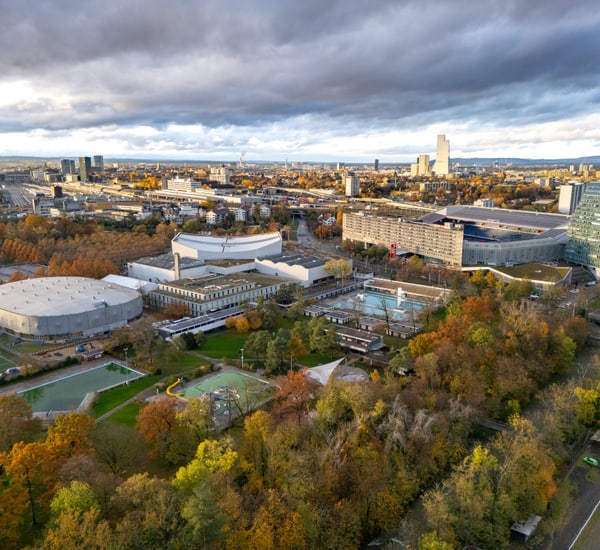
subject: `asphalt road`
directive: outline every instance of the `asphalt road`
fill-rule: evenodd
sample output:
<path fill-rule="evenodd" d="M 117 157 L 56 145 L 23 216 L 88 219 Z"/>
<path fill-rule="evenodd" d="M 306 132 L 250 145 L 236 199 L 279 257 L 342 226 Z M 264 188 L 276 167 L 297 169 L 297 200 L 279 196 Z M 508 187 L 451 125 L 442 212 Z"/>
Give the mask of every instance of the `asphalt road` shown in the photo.
<path fill-rule="evenodd" d="M 573 548 L 580 550 L 596 550 L 600 548 L 600 522 L 591 522 L 585 532 L 586 537 L 576 545 L 572 546 L 582 528 L 593 513 L 600 500 L 600 471 L 594 470 L 592 466 L 587 466 L 580 458 L 573 466 L 567 477 L 574 487 L 569 508 L 563 519 L 562 525 L 558 527 L 553 537 L 545 539 L 535 550 L 569 550 Z M 600 460 L 600 449 L 592 449 L 588 447 L 582 456 L 591 456 Z"/>

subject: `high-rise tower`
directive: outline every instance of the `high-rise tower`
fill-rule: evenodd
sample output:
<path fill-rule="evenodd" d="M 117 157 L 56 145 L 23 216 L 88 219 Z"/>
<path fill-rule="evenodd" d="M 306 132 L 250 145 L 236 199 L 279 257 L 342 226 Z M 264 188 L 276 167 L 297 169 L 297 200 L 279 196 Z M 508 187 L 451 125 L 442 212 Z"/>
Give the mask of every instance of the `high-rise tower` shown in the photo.
<path fill-rule="evenodd" d="M 94 155 L 93 160 L 93 165 L 95 172 L 100 172 L 100 173 L 104 171 L 104 159 L 102 155 Z"/>
<path fill-rule="evenodd" d="M 449 175 L 449 140 L 446 140 L 446 136 L 442 134 L 437 136 L 437 143 L 436 158 L 435 163 L 433 168 L 433 172 L 437 175 Z"/>
<path fill-rule="evenodd" d="M 80 181 L 88 181 L 91 173 L 91 157 L 79 157 L 79 169 Z"/>

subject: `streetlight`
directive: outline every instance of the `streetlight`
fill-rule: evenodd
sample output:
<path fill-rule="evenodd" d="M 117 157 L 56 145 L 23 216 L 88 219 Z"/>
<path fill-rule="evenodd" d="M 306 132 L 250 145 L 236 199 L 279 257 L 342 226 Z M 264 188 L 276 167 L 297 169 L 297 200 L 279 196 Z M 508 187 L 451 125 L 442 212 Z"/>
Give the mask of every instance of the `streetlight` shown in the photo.
<path fill-rule="evenodd" d="M 126 384 L 128 384 L 129 371 L 128 366 L 128 347 L 124 348 L 125 358 L 126 377 Z"/>
<path fill-rule="evenodd" d="M 241 362 L 241 368 L 244 369 L 244 348 L 240 348 Z"/>

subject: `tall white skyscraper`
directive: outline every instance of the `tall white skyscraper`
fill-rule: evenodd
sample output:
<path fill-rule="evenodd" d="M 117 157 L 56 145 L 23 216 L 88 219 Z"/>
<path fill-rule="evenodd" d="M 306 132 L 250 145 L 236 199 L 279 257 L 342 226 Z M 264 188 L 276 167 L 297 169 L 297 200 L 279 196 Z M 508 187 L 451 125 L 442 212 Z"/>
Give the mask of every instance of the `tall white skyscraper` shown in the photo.
<path fill-rule="evenodd" d="M 433 168 L 433 172 L 437 175 L 449 175 L 449 140 L 446 140 L 446 136 L 442 134 L 437 136 L 437 143 L 436 158 L 435 163 Z"/>

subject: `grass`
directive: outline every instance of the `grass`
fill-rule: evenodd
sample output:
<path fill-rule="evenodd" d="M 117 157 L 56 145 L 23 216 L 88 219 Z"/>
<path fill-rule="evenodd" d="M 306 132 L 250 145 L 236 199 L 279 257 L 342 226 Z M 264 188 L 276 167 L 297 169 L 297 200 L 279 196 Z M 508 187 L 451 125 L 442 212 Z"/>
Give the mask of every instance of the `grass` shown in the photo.
<path fill-rule="evenodd" d="M 532 263 L 510 267 L 498 266 L 494 268 L 497 271 L 516 278 L 526 278 L 529 280 L 538 280 L 550 282 L 556 282 L 563 278 L 566 273 L 565 268 L 553 267 L 544 264 Z"/>
<path fill-rule="evenodd" d="M 136 380 L 124 385 L 106 391 L 99 394 L 92 407 L 92 416 L 97 417 L 101 416 L 106 413 L 115 408 L 124 402 L 134 397 L 139 393 L 149 388 L 158 381 L 161 377 L 156 375 L 152 375 Z"/>
<path fill-rule="evenodd" d="M 228 358 L 238 358 L 240 349 L 243 348 L 247 335 L 238 334 L 232 329 L 231 329 L 210 336 L 199 351 L 202 354 L 215 359 Z"/>
<path fill-rule="evenodd" d="M 110 416 L 107 420 L 108 421 L 115 424 L 119 424 L 131 427 L 135 427 L 136 423 L 136 419 L 139 412 L 144 406 L 144 403 L 138 402 L 133 402 L 118 410 Z"/>
<path fill-rule="evenodd" d="M 302 365 L 308 367 L 314 367 L 323 364 L 329 363 L 345 356 L 341 351 L 340 353 L 333 357 L 326 355 L 318 353 L 311 353 L 298 357 L 295 363 L 298 365 Z"/>

